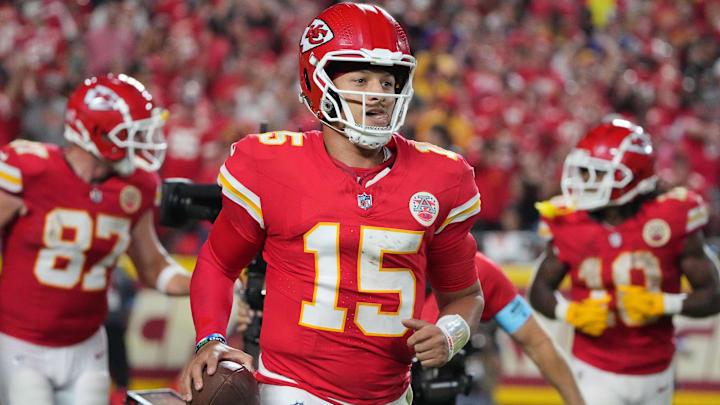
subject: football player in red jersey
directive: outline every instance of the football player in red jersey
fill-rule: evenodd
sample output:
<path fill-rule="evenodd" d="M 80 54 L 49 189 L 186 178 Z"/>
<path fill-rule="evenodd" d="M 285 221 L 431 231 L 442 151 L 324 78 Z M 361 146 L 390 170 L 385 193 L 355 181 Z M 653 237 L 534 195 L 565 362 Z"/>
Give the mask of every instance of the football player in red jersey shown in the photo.
<path fill-rule="evenodd" d="M 190 274 L 170 258 L 157 239 L 153 218 L 159 183 L 155 170 L 160 166 L 165 146 L 161 130 L 165 117 L 143 85 L 131 77 L 121 75 L 89 78 L 76 88 L 68 100 L 65 135 L 70 144 L 64 149 L 48 144 L 17 140 L 0 149 L 0 227 L 3 231 L 0 282 L 0 403 L 7 405 L 25 404 L 96 405 L 108 403 L 110 385 L 105 331 L 102 327 L 107 311 L 107 290 L 110 273 L 120 255 L 127 252 L 137 268 L 139 278 L 146 284 L 171 295 L 189 294 Z"/>
<path fill-rule="evenodd" d="M 655 156 L 651 139 L 640 127 L 620 119 L 612 119 L 591 130 L 566 157 L 562 177 L 563 196 L 538 205 L 541 215 L 540 233 L 552 239 L 542 257 L 530 293 L 530 300 L 535 309 L 549 317 L 563 320 L 574 326 L 573 363 L 579 385 L 587 404 L 671 404 L 673 392 L 673 366 L 674 342 L 672 316 L 678 314 L 693 317 L 709 316 L 720 311 L 717 256 L 706 246 L 701 230 L 708 220 L 707 209 L 700 196 L 681 187 L 664 192 L 656 189 Z M 571 280 L 570 300 L 566 301 L 556 290 L 567 273 Z M 686 277 L 693 290 L 688 295 L 681 291 L 681 276 Z"/>
<path fill-rule="evenodd" d="M 477 273 L 485 299 L 485 306 L 480 321 L 487 322 L 494 319 L 502 330 L 509 334 L 513 340 L 519 344 L 522 349 L 536 365 L 546 380 L 558 390 L 565 404 L 570 405 L 581 405 L 585 404 L 566 359 L 545 331 L 536 320 L 529 305 L 521 295 L 499 266 L 478 251 L 475 257 L 475 262 Z M 437 303 L 431 294 L 426 301 L 422 314 L 422 319 L 433 321 L 437 319 L 438 313 Z"/>
<path fill-rule="evenodd" d="M 267 267 L 260 356 L 257 374 L 263 404 L 410 404 L 410 366 L 414 355 L 426 366 L 441 366 L 465 344 L 482 311 L 483 301 L 474 266 L 475 243 L 468 232 L 481 206 L 471 167 L 458 155 L 431 145 L 409 141 L 396 133 L 403 122 L 412 94 L 412 77 L 416 64 L 403 29 L 385 10 L 373 5 L 342 3 L 326 9 L 309 24 L 300 41 L 300 66 L 301 98 L 323 125 L 322 130 L 299 133 L 281 131 L 248 136 L 235 144 L 218 177 L 224 194 L 223 207 L 198 258 L 191 286 L 191 304 L 197 335 L 196 355 L 185 368 L 180 391 L 190 400 L 190 384 L 201 387 L 203 367 L 213 374 L 219 359 L 235 360 L 252 367 L 252 357 L 226 345 L 223 335 L 230 311 L 233 279 L 261 248 Z M 434 287 L 440 307 L 440 319 L 435 324 L 419 320 L 427 281 Z"/>

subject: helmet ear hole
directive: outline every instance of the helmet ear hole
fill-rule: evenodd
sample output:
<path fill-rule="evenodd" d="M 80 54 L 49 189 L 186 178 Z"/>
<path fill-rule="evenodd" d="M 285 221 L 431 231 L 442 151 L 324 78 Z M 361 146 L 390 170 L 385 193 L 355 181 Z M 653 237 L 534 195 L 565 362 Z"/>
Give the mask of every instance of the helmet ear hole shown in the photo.
<path fill-rule="evenodd" d="M 331 118 L 335 118 L 338 116 L 338 112 L 335 107 L 335 106 L 330 99 L 331 96 L 335 101 L 337 105 L 341 104 L 340 100 L 340 96 L 334 91 L 331 89 L 327 89 L 327 95 L 321 101 L 321 109 Z"/>
<path fill-rule="evenodd" d="M 308 91 L 311 91 L 311 82 L 310 82 L 308 74 L 307 69 L 303 69 L 303 73 L 304 79 L 305 84 Z"/>
<path fill-rule="evenodd" d="M 332 115 L 334 115 L 334 113 L 331 113 L 333 108 L 333 106 L 331 102 L 327 99 L 325 99 L 322 103 L 322 109 L 323 111 Z"/>

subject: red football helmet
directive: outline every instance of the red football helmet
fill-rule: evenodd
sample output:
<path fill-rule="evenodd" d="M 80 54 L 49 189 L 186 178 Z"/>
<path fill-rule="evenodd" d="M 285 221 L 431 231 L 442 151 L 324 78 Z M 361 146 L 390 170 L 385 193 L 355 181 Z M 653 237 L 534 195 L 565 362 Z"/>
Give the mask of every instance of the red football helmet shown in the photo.
<path fill-rule="evenodd" d="M 167 119 L 167 111 L 155 106 L 151 95 L 141 83 L 132 77 L 123 74 L 111 75 L 88 78 L 72 92 L 68 100 L 65 118 L 66 123 L 65 134 L 66 139 L 98 157 L 111 163 L 114 169 L 121 175 L 130 175 L 138 163 L 148 166 L 150 170 L 157 170 L 162 164 L 167 146 L 161 129 Z"/>
<path fill-rule="evenodd" d="M 360 146 L 373 149 L 386 144 L 390 139 L 392 134 L 402 126 L 413 93 L 412 80 L 416 64 L 415 58 L 411 54 L 406 34 L 396 20 L 383 9 L 374 5 L 341 3 L 324 10 L 305 29 L 299 45 L 299 69 L 301 88 L 301 101 L 322 121 L 347 136 L 351 142 Z M 356 62 L 369 64 L 387 69 L 396 76 L 396 93 L 392 94 L 338 90 L 327 71 L 337 62 Z M 356 124 L 345 98 L 346 94 L 362 95 L 363 118 L 367 97 L 395 97 L 395 105 L 388 127 L 376 127 L 365 125 L 365 120 Z M 345 125 L 343 131 L 333 124 L 339 122 Z"/>
<path fill-rule="evenodd" d="M 640 127 L 622 119 L 611 119 L 588 132 L 568 155 L 564 162 L 561 184 L 564 196 L 574 203 L 574 208 L 582 210 L 591 210 L 604 207 L 625 204 L 639 195 L 654 191 L 657 179 L 655 172 L 655 155 L 650 136 Z"/>

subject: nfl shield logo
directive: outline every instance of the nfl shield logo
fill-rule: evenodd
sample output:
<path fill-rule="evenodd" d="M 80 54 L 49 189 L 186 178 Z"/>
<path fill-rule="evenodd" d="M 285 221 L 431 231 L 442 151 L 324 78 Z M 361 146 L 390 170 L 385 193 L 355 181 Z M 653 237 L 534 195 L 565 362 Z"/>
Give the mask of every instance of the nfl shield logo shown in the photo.
<path fill-rule="evenodd" d="M 372 196 L 366 193 L 364 193 L 357 196 L 358 200 L 358 207 L 362 209 L 366 210 L 372 207 Z"/>

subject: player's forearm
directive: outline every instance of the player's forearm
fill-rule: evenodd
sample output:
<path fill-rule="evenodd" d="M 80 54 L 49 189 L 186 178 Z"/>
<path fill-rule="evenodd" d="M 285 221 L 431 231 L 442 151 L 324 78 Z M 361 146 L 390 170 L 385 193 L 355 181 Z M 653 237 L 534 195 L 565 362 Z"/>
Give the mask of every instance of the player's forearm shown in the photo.
<path fill-rule="evenodd" d="M 557 304 L 557 300 L 554 295 L 554 289 L 542 280 L 536 278 L 530 288 L 528 298 L 532 307 L 545 316 L 551 319 L 555 319 L 555 308 Z"/>
<path fill-rule="evenodd" d="M 216 333 L 225 334 L 232 307 L 233 297 L 233 286 L 238 274 L 230 274 L 223 270 L 207 242 L 201 250 L 194 270 L 190 287 L 190 301 L 193 319 L 197 335 L 196 342 L 211 334 Z"/>
<path fill-rule="evenodd" d="M 720 292 L 716 287 L 712 286 L 713 287 L 703 288 L 695 290 L 684 299 L 681 312 L 682 315 L 690 317 L 704 317 L 713 315 L 720 312 Z"/>
<path fill-rule="evenodd" d="M 573 375 L 564 357 L 559 353 L 557 348 L 546 334 L 542 331 L 535 334 L 538 340 L 530 344 L 521 345 L 524 351 L 538 367 L 545 380 L 555 388 L 561 395 L 565 404 L 574 405 L 583 405 L 584 403 Z"/>
<path fill-rule="evenodd" d="M 699 242 L 695 254 L 690 257 L 684 257 L 681 262 L 681 266 L 691 285 L 692 291 L 682 302 L 681 314 L 690 317 L 703 317 L 717 314 L 720 310 L 720 283 L 718 280 L 718 273 L 720 270 L 720 262 L 715 252 L 706 245 Z"/>
<path fill-rule="evenodd" d="M 551 319 L 556 319 L 555 312 L 557 304 L 557 300 L 555 296 L 555 292 L 565 276 L 568 270 L 566 265 L 555 256 L 552 245 L 548 244 L 544 253 L 538 259 L 538 266 L 532 283 L 530 287 L 528 296 L 531 306 L 537 311 Z"/>
<path fill-rule="evenodd" d="M 160 273 L 156 282 L 156 288 L 168 295 L 176 296 L 181 295 L 187 295 L 190 293 L 191 273 L 183 268 L 178 263 L 173 263 L 171 268 L 166 268 Z M 166 285 L 164 283 L 163 272 L 169 272 L 170 275 Z"/>
<path fill-rule="evenodd" d="M 474 286 L 463 291 L 462 295 L 457 295 L 435 292 L 438 303 L 439 311 L 438 319 L 446 315 L 460 315 L 467 323 L 470 326 L 471 332 L 475 332 L 479 324 L 484 306 L 484 298 L 478 282 Z"/>
<path fill-rule="evenodd" d="M 22 199 L 16 196 L 4 192 L 0 190 L 0 229 L 2 229 L 18 215 L 22 215 L 25 210 L 26 210 Z"/>

